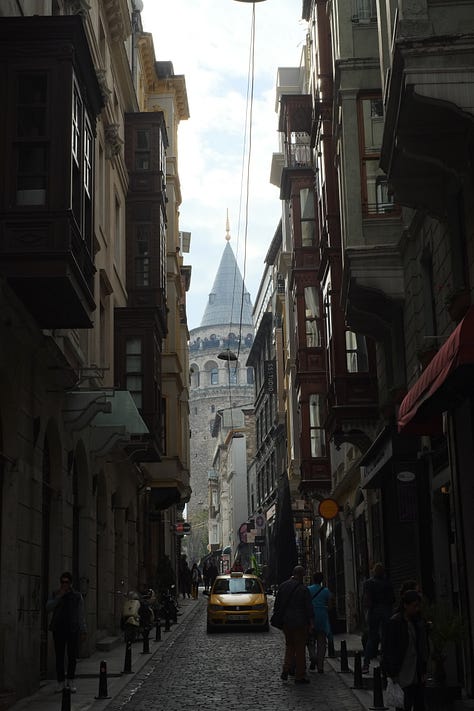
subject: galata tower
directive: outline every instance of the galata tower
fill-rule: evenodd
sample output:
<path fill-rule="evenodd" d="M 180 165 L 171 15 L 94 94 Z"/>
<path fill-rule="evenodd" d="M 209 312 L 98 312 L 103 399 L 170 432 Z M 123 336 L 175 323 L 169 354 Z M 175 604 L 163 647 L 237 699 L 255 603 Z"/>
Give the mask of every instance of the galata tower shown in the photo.
<path fill-rule="evenodd" d="M 187 507 L 188 519 L 192 520 L 197 513 L 203 514 L 208 508 L 208 478 L 211 473 L 212 461 L 216 443 L 211 434 L 212 426 L 217 415 L 234 407 L 254 405 L 254 377 L 253 368 L 245 367 L 254 336 L 251 299 L 245 285 L 230 243 L 229 224 L 227 219 L 226 243 L 200 326 L 190 331 L 189 353 L 190 373 L 191 482 L 192 494 Z M 225 355 L 238 356 L 237 360 L 226 359 Z"/>

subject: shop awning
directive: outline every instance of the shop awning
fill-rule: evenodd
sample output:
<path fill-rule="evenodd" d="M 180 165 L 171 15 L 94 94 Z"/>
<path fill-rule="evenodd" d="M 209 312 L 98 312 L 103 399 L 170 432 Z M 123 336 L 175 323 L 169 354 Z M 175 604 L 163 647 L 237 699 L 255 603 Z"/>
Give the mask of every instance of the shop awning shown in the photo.
<path fill-rule="evenodd" d="M 106 412 L 98 412 L 91 422 L 91 448 L 96 456 L 101 456 L 108 452 L 118 443 L 126 444 L 148 435 L 149 431 L 139 412 L 129 391 L 123 390 L 106 390 L 106 403 L 110 404 Z M 142 448 L 144 452 L 146 448 L 144 444 Z"/>
<path fill-rule="evenodd" d="M 471 306 L 463 319 L 437 353 L 401 403 L 398 418 L 398 431 L 411 434 L 435 434 L 441 432 L 441 414 L 461 398 L 468 396 L 474 389 L 474 307 Z"/>

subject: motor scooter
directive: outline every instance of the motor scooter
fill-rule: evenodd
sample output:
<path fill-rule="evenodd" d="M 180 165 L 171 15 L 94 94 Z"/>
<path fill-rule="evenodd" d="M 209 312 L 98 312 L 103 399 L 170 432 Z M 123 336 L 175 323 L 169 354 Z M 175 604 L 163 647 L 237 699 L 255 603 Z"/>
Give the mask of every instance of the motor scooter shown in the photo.
<path fill-rule="evenodd" d="M 140 627 L 140 609 L 141 603 L 139 594 L 132 590 L 127 593 L 124 593 L 124 599 L 122 605 L 120 626 L 124 634 L 124 638 L 125 642 L 132 642 L 137 639 Z"/>

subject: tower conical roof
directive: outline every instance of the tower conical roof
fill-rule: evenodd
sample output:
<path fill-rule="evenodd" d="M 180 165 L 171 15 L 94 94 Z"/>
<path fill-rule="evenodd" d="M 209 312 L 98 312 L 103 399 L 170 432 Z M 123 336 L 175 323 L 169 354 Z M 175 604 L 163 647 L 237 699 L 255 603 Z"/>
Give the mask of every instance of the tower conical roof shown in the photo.
<path fill-rule="evenodd" d="M 205 311 L 201 323 L 201 327 L 210 326 L 238 324 L 253 325 L 252 314 L 252 305 L 249 292 L 247 291 L 233 251 L 228 240 L 227 241 L 218 269 Z"/>

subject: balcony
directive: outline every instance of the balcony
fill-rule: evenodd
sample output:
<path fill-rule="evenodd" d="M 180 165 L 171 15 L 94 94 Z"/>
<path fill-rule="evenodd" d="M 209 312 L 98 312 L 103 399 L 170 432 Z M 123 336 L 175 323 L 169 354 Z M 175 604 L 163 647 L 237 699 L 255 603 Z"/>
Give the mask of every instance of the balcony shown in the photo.
<path fill-rule="evenodd" d="M 300 464 L 301 480 L 299 488 L 301 492 L 309 494 L 315 491 L 319 491 L 327 489 L 329 491 L 331 487 L 331 469 L 329 460 L 324 458 L 319 459 L 309 458 L 302 458 Z"/>
<path fill-rule="evenodd" d="M 335 377 L 329 386 L 327 403 L 328 409 L 328 415 L 326 423 L 326 428 L 329 436 L 340 430 L 359 426 L 361 422 L 374 421 L 378 418 L 378 402 L 377 379 L 368 373 L 353 373 L 345 376 Z"/>
<path fill-rule="evenodd" d="M 104 102 L 80 16 L 3 17 L 0 26 L 0 71 L 5 80 L 0 88 L 0 100 L 4 108 L 0 121 L 0 221 L 0 272 L 42 328 L 87 328 L 92 326 L 94 265 L 92 252 L 94 199 L 92 189 L 95 122 Z"/>
<path fill-rule="evenodd" d="M 415 209 L 421 207 L 438 216 L 445 216 L 449 196 L 459 189 L 470 170 L 469 153 L 466 148 L 472 134 L 474 82 L 472 71 L 474 55 L 472 35 L 462 34 L 453 28 L 452 33 L 437 37 L 432 35 L 413 38 L 406 36 L 396 41 L 387 95 L 386 112 L 381 160 L 381 167 L 387 174 L 397 201 L 401 204 Z M 453 7 L 452 18 L 458 17 Z"/>
<path fill-rule="evenodd" d="M 53 215 L 32 211 L 28 215 L 11 213 L 2 221 L 2 238 L 0 242 L 0 271 L 20 299 L 42 328 L 88 328 L 92 326 L 91 316 L 95 306 L 93 294 L 93 280 L 95 269 L 91 256 L 71 214 Z"/>

